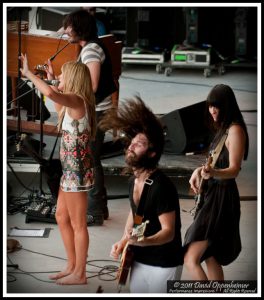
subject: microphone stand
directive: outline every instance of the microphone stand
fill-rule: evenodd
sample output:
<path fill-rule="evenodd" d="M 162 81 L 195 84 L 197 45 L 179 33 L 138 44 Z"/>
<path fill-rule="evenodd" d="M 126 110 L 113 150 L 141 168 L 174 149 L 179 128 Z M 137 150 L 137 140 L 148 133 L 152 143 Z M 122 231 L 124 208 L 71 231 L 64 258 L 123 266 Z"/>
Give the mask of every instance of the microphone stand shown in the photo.
<path fill-rule="evenodd" d="M 39 154 L 42 159 L 43 153 L 43 125 L 44 121 L 43 114 L 43 109 L 44 97 L 42 93 L 40 95 L 40 143 Z M 41 198 L 45 197 L 45 193 L 43 191 L 42 180 L 43 182 L 43 168 L 40 164 L 40 173 L 39 192 L 39 198 Z M 54 60 L 55 57 L 65 48 L 71 43 L 69 42 L 50 58 L 50 61 Z M 41 79 L 43 79 L 42 77 Z"/>
<path fill-rule="evenodd" d="M 42 93 L 41 92 L 40 99 L 40 143 L 39 154 L 42 159 L 43 151 L 43 125 L 44 121 L 43 114 L 43 109 L 44 97 Z M 46 195 L 45 194 L 43 191 L 42 186 L 43 172 L 43 168 L 40 164 L 40 178 L 39 187 L 40 193 L 38 196 L 41 198 Z M 49 59 L 50 61 L 54 60 L 57 55 L 65 48 L 71 43 L 69 42 L 57 52 Z"/>
<path fill-rule="evenodd" d="M 48 59 L 51 61 L 53 61 L 58 54 L 63 50 L 70 44 L 72 43 L 68 42 L 66 45 L 59 50 L 52 56 Z M 46 64 L 42 65 L 38 65 L 42 70 L 42 67 L 44 67 L 48 65 Z"/>
<path fill-rule="evenodd" d="M 21 10 L 19 10 L 19 14 L 18 31 L 18 74 L 17 87 L 18 85 L 19 80 L 21 77 L 20 69 L 21 67 L 21 62 L 19 58 L 20 55 L 21 57 L 21 22 L 22 18 L 21 14 L 22 14 Z M 17 116 L 18 120 L 17 125 L 17 137 L 19 140 L 21 133 L 21 117 L 20 102 L 18 97 L 17 108 Z"/>
<path fill-rule="evenodd" d="M 44 121 L 43 114 L 43 103 L 44 97 L 42 93 L 41 92 L 40 99 L 40 143 L 39 154 L 42 159 L 43 151 L 43 125 Z M 39 192 L 38 196 L 40 199 L 45 198 L 45 194 L 43 191 L 42 181 L 43 179 L 43 169 L 41 165 L 40 166 L 40 177 L 39 188 Z M 22 17 L 21 16 L 21 12 L 20 12 L 19 16 L 19 20 L 18 27 L 19 25 L 18 36 L 19 43 L 18 48 L 18 56 L 21 56 L 21 21 Z M 21 131 L 21 120 L 20 109 L 20 105 L 19 100 L 17 103 L 18 113 L 17 134 L 20 139 Z M 70 44 L 70 42 L 69 42 L 52 56 L 49 60 L 53 61 L 58 54 Z M 21 77 L 20 69 L 21 67 L 21 62 L 19 58 L 18 60 L 18 79 L 22 78 Z M 14 100 L 18 100 L 27 93 L 26 93 L 22 95 L 11 101 L 13 102 Z M 36 89 L 35 88 L 34 85 L 32 90 Z"/>
<path fill-rule="evenodd" d="M 66 45 L 56 52 L 53 56 L 48 59 L 51 61 L 53 61 L 58 54 L 63 50 L 65 49 L 63 48 L 66 48 L 70 43 L 69 41 Z"/>
<path fill-rule="evenodd" d="M 44 97 L 42 93 L 40 95 L 40 110 L 39 108 L 40 114 L 40 143 L 39 154 L 42 159 L 43 151 L 43 125 L 44 121 L 43 114 L 43 103 Z M 39 185 L 40 195 L 39 195 L 40 197 L 45 196 L 45 195 L 42 188 L 43 169 L 41 165 L 40 164 L 40 180 Z"/>

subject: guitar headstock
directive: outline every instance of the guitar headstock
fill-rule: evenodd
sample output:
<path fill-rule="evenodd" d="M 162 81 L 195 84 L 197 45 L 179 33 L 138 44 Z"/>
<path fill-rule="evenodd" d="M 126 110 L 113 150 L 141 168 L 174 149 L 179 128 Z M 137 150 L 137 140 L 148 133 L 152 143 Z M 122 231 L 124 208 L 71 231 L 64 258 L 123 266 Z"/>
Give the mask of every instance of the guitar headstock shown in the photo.
<path fill-rule="evenodd" d="M 214 152 L 212 149 L 209 153 L 209 154 L 206 159 L 205 168 L 206 168 L 210 167 L 213 161 L 213 158 Z"/>
<path fill-rule="evenodd" d="M 132 235 L 133 237 L 137 237 L 137 241 L 142 241 L 144 237 L 144 232 L 145 234 L 146 227 L 149 222 L 149 220 L 145 220 L 147 221 L 141 223 L 140 225 L 135 225 L 137 226 L 133 228 Z"/>
<path fill-rule="evenodd" d="M 208 165 L 212 165 L 211 164 L 213 160 L 214 152 L 212 149 L 209 153 L 207 160 Z"/>

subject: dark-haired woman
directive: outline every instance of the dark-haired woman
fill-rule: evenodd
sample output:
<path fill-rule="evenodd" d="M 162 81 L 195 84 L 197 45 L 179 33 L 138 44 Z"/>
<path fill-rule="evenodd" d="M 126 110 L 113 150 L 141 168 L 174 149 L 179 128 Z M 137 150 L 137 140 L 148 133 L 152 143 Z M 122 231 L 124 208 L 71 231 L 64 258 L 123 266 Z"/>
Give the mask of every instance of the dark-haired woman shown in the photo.
<path fill-rule="evenodd" d="M 249 140 L 246 126 L 244 120 L 237 103 L 233 90 L 228 85 L 220 84 L 213 87 L 207 98 L 207 114 L 209 123 L 216 133 L 210 146 L 210 150 L 214 149 L 224 134 L 228 133 L 223 147 L 214 167 L 203 166 L 196 169 L 193 173 L 189 182 L 192 189 L 196 195 L 199 191 L 199 185 L 202 178 L 206 181 L 206 187 L 204 197 L 204 203 L 191 225 L 186 231 L 184 243 L 184 263 L 193 280 L 224 280 L 223 268 L 221 267 L 231 263 L 237 258 L 241 250 L 241 242 L 239 229 L 240 215 L 240 197 L 235 179 L 238 175 L 241 169 L 242 161 L 247 159 L 249 144 Z M 206 273 L 201 264 L 204 260 L 207 269 Z"/>

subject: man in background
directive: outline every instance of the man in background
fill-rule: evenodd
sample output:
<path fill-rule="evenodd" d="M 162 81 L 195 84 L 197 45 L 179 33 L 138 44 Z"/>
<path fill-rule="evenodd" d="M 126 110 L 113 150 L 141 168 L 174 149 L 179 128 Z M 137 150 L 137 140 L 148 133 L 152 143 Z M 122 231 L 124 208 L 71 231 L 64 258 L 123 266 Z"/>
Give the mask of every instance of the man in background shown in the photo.
<path fill-rule="evenodd" d="M 95 17 L 96 21 L 97 31 L 98 36 L 102 36 L 107 34 L 107 33 L 104 23 L 96 17 L 96 8 L 94 7 L 83 7 L 83 9 L 88 11 L 91 15 Z"/>

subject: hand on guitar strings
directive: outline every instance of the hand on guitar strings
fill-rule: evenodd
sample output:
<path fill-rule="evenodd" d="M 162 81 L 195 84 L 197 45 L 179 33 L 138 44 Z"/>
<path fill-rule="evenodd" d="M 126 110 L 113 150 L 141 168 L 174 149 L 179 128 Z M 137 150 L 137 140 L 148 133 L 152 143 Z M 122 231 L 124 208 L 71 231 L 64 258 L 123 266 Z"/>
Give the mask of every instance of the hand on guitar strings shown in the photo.
<path fill-rule="evenodd" d="M 199 189 L 202 177 L 201 176 L 201 171 L 202 167 L 200 167 L 196 169 L 193 173 L 189 181 L 191 189 L 192 189 L 195 194 L 198 194 L 199 193 Z"/>
<path fill-rule="evenodd" d="M 125 240 L 121 240 L 113 244 L 111 248 L 110 257 L 116 259 L 116 260 L 119 259 L 120 255 L 121 255 L 126 243 L 126 241 Z"/>

